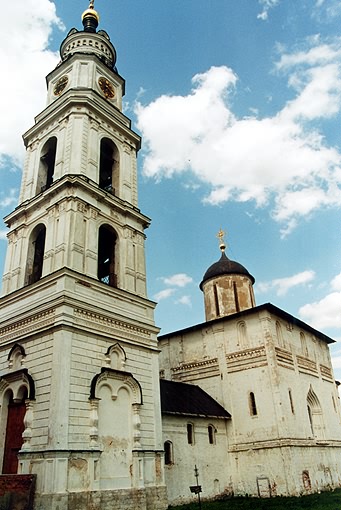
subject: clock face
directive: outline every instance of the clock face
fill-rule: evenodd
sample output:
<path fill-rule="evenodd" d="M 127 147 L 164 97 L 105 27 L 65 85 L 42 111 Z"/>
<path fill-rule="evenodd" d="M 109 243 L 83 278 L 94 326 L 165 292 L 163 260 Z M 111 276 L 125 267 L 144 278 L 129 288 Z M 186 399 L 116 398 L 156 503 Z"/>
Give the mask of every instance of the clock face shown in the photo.
<path fill-rule="evenodd" d="M 68 82 L 68 76 L 65 75 L 58 80 L 53 90 L 54 95 L 58 96 L 61 95 L 61 94 L 66 87 Z"/>
<path fill-rule="evenodd" d="M 104 95 L 107 99 L 111 99 L 115 97 L 115 89 L 114 87 L 107 78 L 104 77 L 100 77 L 98 80 L 99 87 L 100 87 L 104 94 Z"/>

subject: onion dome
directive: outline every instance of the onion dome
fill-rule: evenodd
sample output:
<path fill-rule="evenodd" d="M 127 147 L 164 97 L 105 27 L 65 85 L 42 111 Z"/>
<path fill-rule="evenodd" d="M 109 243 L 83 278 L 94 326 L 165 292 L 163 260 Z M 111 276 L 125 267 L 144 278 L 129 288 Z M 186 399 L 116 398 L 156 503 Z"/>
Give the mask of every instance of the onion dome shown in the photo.
<path fill-rule="evenodd" d="M 226 246 L 223 240 L 224 233 L 221 230 L 217 236 L 221 238 L 220 249 L 222 254 L 220 259 L 209 267 L 205 273 L 202 281 L 200 284 L 200 289 L 203 290 L 203 285 L 207 280 L 221 276 L 228 275 L 244 275 L 250 278 L 253 284 L 255 283 L 255 279 L 248 271 L 244 266 L 239 263 L 228 258 L 225 253 Z"/>
<path fill-rule="evenodd" d="M 245 267 L 239 263 L 228 258 L 225 253 L 226 246 L 223 239 L 225 234 L 221 229 L 218 235 L 220 242 L 221 258 L 209 267 L 203 277 L 200 287 L 204 295 L 206 321 L 208 321 L 234 314 L 251 308 L 255 306 L 255 301 L 253 287 L 255 280 Z"/>

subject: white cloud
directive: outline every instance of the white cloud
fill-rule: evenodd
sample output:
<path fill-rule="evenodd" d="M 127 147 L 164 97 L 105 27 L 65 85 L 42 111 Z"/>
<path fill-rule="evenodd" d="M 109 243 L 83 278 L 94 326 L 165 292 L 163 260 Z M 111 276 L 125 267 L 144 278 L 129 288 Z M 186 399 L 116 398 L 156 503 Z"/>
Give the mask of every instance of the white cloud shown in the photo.
<path fill-rule="evenodd" d="M 194 76 L 192 90 L 188 95 L 182 96 L 163 95 L 146 106 L 137 101 L 135 109 L 147 152 L 143 170 L 145 175 L 157 179 L 183 173 L 190 172 L 209 188 L 209 192 L 203 200 L 212 205 L 218 205 L 229 200 L 244 201 L 253 200 L 258 207 L 271 206 L 272 218 L 281 223 L 283 235 L 289 233 L 300 219 L 320 208 L 341 206 L 341 155 L 336 147 L 329 147 L 318 128 L 320 121 L 334 117 L 340 112 L 341 98 L 341 72 L 338 64 L 341 59 L 341 38 L 329 44 L 321 44 L 319 38 L 311 38 L 305 51 L 282 54 L 277 65 L 277 71 L 287 73 L 288 84 L 294 95 L 273 117 L 260 118 L 255 115 L 247 118 L 237 118 L 232 109 L 231 95 L 236 93 L 237 78 L 232 70 L 224 66 L 211 68 L 204 73 Z"/>
<path fill-rule="evenodd" d="M 0 240 L 8 241 L 7 240 L 7 235 L 8 231 L 6 230 L 0 230 Z"/>
<path fill-rule="evenodd" d="M 18 198 L 17 193 L 18 195 L 18 190 L 13 188 L 8 190 L 6 195 L 4 197 L 4 193 L 0 193 L 0 208 L 6 208 L 11 206 L 17 204 Z"/>
<path fill-rule="evenodd" d="M 180 304 L 185 305 L 191 307 L 192 307 L 191 297 L 187 295 L 185 295 L 176 301 L 176 304 Z"/>
<path fill-rule="evenodd" d="M 267 292 L 273 289 L 275 290 L 278 296 L 282 296 L 286 294 L 290 289 L 299 285 L 305 285 L 310 282 L 315 278 L 315 272 L 311 270 L 307 270 L 288 277 L 275 279 L 270 282 L 261 282 L 257 284 L 257 290 L 262 293 Z"/>
<path fill-rule="evenodd" d="M 24 151 L 22 140 L 20 134 L 27 130 L 33 123 L 34 115 L 44 107 L 46 94 L 46 85 L 42 77 L 55 67 L 59 59 L 58 55 L 48 50 L 48 43 L 53 27 L 62 27 L 61 23 L 56 14 L 55 4 L 48 0 L 18 0 L 6 2 L 1 7 L 2 17 L 7 20 L 2 25 L 0 33 L 0 59 L 2 67 L 2 79 L 0 83 L 0 109 L 2 118 L 7 120 L 0 124 L 0 168 L 6 158 L 10 158 L 14 164 L 19 165 L 23 159 Z"/>
<path fill-rule="evenodd" d="M 299 309 L 299 315 L 302 319 L 310 324 L 317 329 L 332 328 L 341 328 L 341 272 L 331 280 L 330 285 L 332 292 L 328 294 L 320 300 L 315 302 L 306 304 Z"/>
<path fill-rule="evenodd" d="M 161 277 L 160 279 L 167 285 L 169 285 L 179 287 L 185 287 L 185 286 L 193 281 L 193 279 L 189 276 L 183 273 L 179 273 L 168 277 Z"/>
<path fill-rule="evenodd" d="M 317 329 L 332 328 L 341 328 L 341 292 L 332 292 L 319 301 L 304 305 L 299 310 L 299 314 L 300 318 Z"/>
<path fill-rule="evenodd" d="M 176 289 L 172 288 L 168 288 L 168 289 L 161 290 L 161 291 L 154 295 L 154 297 L 155 301 L 159 302 L 170 297 L 171 296 L 175 293 Z"/>
<path fill-rule="evenodd" d="M 262 7 L 262 12 L 257 15 L 257 18 L 263 20 L 267 20 L 268 18 L 268 14 L 269 10 L 277 6 L 278 5 L 280 0 L 259 0 L 259 3 Z"/>

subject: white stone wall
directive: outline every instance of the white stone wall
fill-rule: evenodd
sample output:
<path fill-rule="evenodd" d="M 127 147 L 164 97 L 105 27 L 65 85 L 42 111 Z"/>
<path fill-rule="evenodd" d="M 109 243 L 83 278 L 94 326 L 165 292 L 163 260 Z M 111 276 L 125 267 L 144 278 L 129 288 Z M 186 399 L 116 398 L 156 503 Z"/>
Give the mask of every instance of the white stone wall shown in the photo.
<path fill-rule="evenodd" d="M 228 454 L 228 430 L 231 424 L 226 420 L 210 418 L 175 417 L 170 415 L 164 415 L 162 422 L 164 442 L 171 441 L 173 449 L 173 462 L 165 467 L 165 478 L 168 491 L 169 502 L 173 505 L 197 501 L 197 496 L 192 494 L 189 487 L 196 485 L 194 469 L 196 465 L 199 473 L 199 483 L 202 487 L 201 498 L 211 498 L 215 496 L 231 493 L 232 483 L 232 475 L 230 461 Z M 187 423 L 193 424 L 194 430 L 194 444 L 188 444 L 187 437 Z M 208 425 L 213 425 L 216 430 L 214 444 L 209 444 Z"/>
<path fill-rule="evenodd" d="M 160 367 L 165 378 L 199 385 L 220 403 L 232 416 L 227 432 L 228 454 L 233 476 L 233 489 L 235 493 L 257 495 L 262 492 L 269 480 L 270 493 L 287 494 L 298 494 L 303 490 L 302 473 L 308 469 L 312 482 L 312 491 L 325 486 L 331 475 L 330 485 L 338 486 L 341 469 L 340 452 L 341 444 L 340 407 L 327 344 L 312 330 L 261 307 L 258 313 L 252 311 L 198 326 L 160 338 Z M 252 411 L 250 393 L 253 393 L 257 412 Z M 307 407 L 308 403 L 312 409 L 310 421 Z"/>

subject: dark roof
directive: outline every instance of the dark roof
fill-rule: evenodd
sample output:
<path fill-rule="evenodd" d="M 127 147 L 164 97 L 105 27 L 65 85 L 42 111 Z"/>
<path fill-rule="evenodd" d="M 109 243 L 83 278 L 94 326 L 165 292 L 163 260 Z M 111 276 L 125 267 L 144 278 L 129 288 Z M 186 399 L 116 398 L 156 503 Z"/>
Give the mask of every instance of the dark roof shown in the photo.
<path fill-rule="evenodd" d="M 290 324 L 295 325 L 299 328 L 310 333 L 320 340 L 325 342 L 328 344 L 336 342 L 333 339 L 321 332 L 315 329 L 299 319 L 281 309 L 270 303 L 266 303 L 261 305 L 251 308 L 223 317 L 201 323 L 179 330 L 171 332 L 158 336 L 158 340 L 160 340 L 186 334 L 195 331 L 201 330 L 219 322 L 230 321 L 234 321 L 240 317 L 246 318 L 249 315 L 256 314 L 263 311 L 267 311 L 276 316 L 285 320 Z"/>
<path fill-rule="evenodd" d="M 201 417 L 206 417 L 227 419 L 232 416 L 215 400 L 203 390 L 199 387 L 195 385 L 162 379 L 160 380 L 161 402 L 161 410 L 163 414 L 181 415 Z"/>
<path fill-rule="evenodd" d="M 254 277 L 248 272 L 246 268 L 239 263 L 229 259 L 223 251 L 220 260 L 211 265 L 207 270 L 203 277 L 200 287 L 201 291 L 204 283 L 208 280 L 215 277 L 232 274 L 239 274 L 247 276 L 251 279 L 252 283 L 256 282 L 255 281 Z"/>

